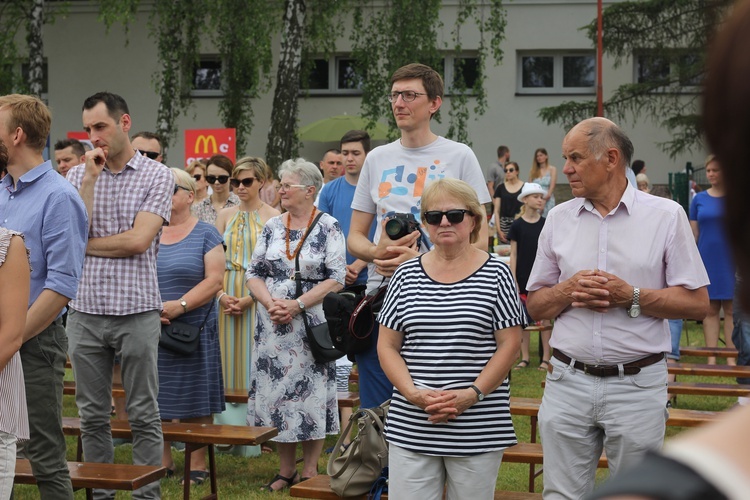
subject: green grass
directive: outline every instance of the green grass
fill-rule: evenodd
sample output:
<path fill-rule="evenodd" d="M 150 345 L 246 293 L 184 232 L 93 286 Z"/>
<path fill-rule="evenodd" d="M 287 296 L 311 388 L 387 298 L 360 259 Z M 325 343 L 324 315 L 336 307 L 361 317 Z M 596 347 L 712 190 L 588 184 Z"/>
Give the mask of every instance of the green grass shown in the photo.
<path fill-rule="evenodd" d="M 257 458 L 246 458 L 217 453 L 218 477 L 218 486 L 220 497 L 230 499 L 268 499 L 270 494 L 258 491 L 260 487 L 276 474 L 279 460 L 275 454 L 265 454 Z M 545 373 L 537 370 L 538 360 L 532 354 L 531 367 L 512 372 L 511 392 L 512 396 L 542 398 L 542 383 Z M 528 464 L 503 464 L 498 477 L 497 489 L 526 491 L 528 483 Z M 676 407 L 681 408 L 722 411 L 730 407 L 737 401 L 732 398 L 689 396 L 679 396 Z M 181 474 L 177 473 L 176 479 L 162 480 L 162 498 L 169 500 L 182 498 Z M 688 322 L 688 336 L 683 335 L 682 345 L 700 346 L 704 344 L 701 327 L 692 322 Z M 519 441 L 527 443 L 530 439 L 530 422 L 528 417 L 512 417 Z M 15 498 L 22 500 L 40 498 L 35 487 L 19 485 L 15 489 Z M 131 463 L 132 449 L 128 444 L 116 448 L 116 463 Z M 733 383 L 733 379 L 717 379 L 713 377 L 685 377 L 679 379 L 686 381 Z M 65 396 L 64 416 L 77 416 L 73 396 Z M 199 487 L 193 487 L 191 498 L 199 498 L 209 493 L 210 488 L 208 482 Z M 75 460 L 76 440 L 68 437 L 68 460 Z M 177 471 L 181 471 L 184 463 L 184 453 L 174 452 Z M 681 361 L 692 363 L 706 363 L 704 358 L 683 357 Z M 537 353 L 538 335 L 531 335 L 531 353 Z M 319 470 L 324 473 L 328 456 L 323 454 L 319 462 Z M 681 428 L 667 427 L 668 438 L 682 432 Z M 285 491 L 272 496 L 277 499 L 291 498 Z M 335 435 L 327 438 L 326 449 L 335 443 Z M 130 493 L 118 492 L 117 499 L 130 498 Z M 536 481 L 536 492 L 541 491 L 542 481 L 540 476 Z M 78 491 L 75 499 L 85 499 L 85 492 Z M 605 479 L 607 471 L 600 471 L 598 478 Z"/>

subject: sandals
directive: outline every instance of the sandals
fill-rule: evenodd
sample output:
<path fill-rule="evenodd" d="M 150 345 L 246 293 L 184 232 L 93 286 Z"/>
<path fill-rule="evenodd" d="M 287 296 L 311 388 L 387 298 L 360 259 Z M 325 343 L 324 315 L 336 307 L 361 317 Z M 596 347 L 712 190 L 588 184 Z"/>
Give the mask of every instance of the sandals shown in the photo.
<path fill-rule="evenodd" d="M 550 364 L 548 360 L 542 360 L 537 370 L 547 372 L 549 368 Z"/>
<path fill-rule="evenodd" d="M 273 492 L 279 491 L 290 488 L 292 485 L 297 484 L 294 480 L 298 478 L 298 472 L 295 470 L 294 474 L 290 477 L 285 477 L 278 474 L 267 484 L 261 488 L 262 491 Z M 273 489 L 272 484 L 280 480 L 287 484 L 277 490 Z"/>
<path fill-rule="evenodd" d="M 528 367 L 530 363 L 529 360 L 524 360 L 522 359 L 514 368 L 514 370 L 519 370 Z"/>
<path fill-rule="evenodd" d="M 189 479 L 191 486 L 198 486 L 203 484 L 209 475 L 208 471 L 202 470 L 191 470 L 189 474 Z M 185 479 L 183 479 L 182 484 L 184 484 Z"/>

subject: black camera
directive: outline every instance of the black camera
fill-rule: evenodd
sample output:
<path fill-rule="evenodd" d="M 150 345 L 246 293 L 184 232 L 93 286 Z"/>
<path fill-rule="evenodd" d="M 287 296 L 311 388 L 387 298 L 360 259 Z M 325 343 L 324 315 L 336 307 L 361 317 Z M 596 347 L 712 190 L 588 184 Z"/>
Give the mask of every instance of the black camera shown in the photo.
<path fill-rule="evenodd" d="M 396 213 L 386 222 L 385 231 L 391 240 L 397 240 L 419 229 L 419 224 L 413 214 L 409 213 Z"/>

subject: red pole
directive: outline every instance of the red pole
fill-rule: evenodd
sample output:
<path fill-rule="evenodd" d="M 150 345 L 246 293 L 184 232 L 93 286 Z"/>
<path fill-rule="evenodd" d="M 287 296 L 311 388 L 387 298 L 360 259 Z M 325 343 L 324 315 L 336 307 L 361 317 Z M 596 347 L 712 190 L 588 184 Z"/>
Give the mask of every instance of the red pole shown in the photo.
<path fill-rule="evenodd" d="M 603 117 L 603 83 L 602 68 L 603 46 L 603 31 L 602 8 L 602 0 L 597 0 L 597 60 L 596 64 L 597 70 L 597 82 L 596 86 L 597 98 L 597 116 Z"/>

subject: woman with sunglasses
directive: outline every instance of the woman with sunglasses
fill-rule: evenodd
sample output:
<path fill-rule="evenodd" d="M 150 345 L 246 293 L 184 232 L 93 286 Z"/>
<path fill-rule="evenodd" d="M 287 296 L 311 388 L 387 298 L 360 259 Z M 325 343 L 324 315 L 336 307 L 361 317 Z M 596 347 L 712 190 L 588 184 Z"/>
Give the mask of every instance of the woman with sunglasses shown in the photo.
<path fill-rule="evenodd" d="M 279 211 L 272 208 L 260 199 L 259 192 L 270 176 L 270 169 L 262 158 L 246 157 L 239 160 L 234 169 L 230 182 L 239 200 L 239 205 L 221 210 L 216 221 L 216 227 L 224 237 L 225 248 L 225 266 L 223 286 L 217 297 L 220 308 L 219 323 L 219 336 L 221 345 L 224 387 L 228 389 L 239 389 L 247 392 L 249 384 L 251 356 L 255 319 L 255 303 L 245 285 L 245 274 L 249 266 L 254 248 L 264 226 L 270 218 L 279 215 Z"/>
<path fill-rule="evenodd" d="M 389 495 L 394 498 L 444 498 L 454 500 L 470 498 L 492 498 L 504 449 L 516 443 L 509 407 L 508 375 L 520 346 L 522 311 L 515 283 L 508 266 L 495 257 L 473 246 L 478 239 L 484 211 L 473 188 L 463 181 L 446 178 L 430 183 L 422 195 L 421 218 L 434 245 L 433 249 L 400 265 L 391 279 L 379 317 L 378 355 L 383 369 L 394 387 L 385 433 L 389 446 Z"/>
<path fill-rule="evenodd" d="M 542 217 L 546 218 L 548 213 L 555 205 L 554 191 L 556 186 L 557 174 L 556 167 L 550 165 L 548 161 L 548 154 L 546 148 L 538 148 L 535 152 L 530 173 L 529 180 L 542 186 L 548 192 L 543 196 L 546 203 L 542 213 Z"/>
<path fill-rule="evenodd" d="M 247 285 L 258 303 L 250 379 L 247 421 L 249 425 L 278 427 L 279 433 L 274 439 L 280 459 L 279 471 L 264 488 L 267 492 L 285 489 L 300 481 L 317 475 L 318 462 L 326 435 L 338 434 L 339 426 L 334 361 L 323 363 L 316 362 L 310 349 L 303 317 L 307 316 L 310 326 L 325 322 L 322 305 L 323 297 L 344 287 L 346 273 L 345 243 L 343 234 L 336 219 L 324 212 L 313 226 L 319 212 L 313 204 L 322 183 L 322 176 L 317 166 L 303 159 L 285 161 L 280 168 L 281 204 L 287 212 L 268 221 L 256 245 L 247 275 Z M 302 446 L 304 461 L 300 476 L 296 469 L 296 450 L 299 442 Z M 299 282 L 295 278 L 295 262 L 298 256 L 301 278 Z M 297 284 L 301 282 L 302 294 L 297 295 Z"/>
<path fill-rule="evenodd" d="M 195 207 L 208 197 L 208 183 L 206 179 L 206 164 L 196 160 L 191 162 L 185 169 L 186 172 L 192 176 L 196 184 L 196 195 L 192 206 Z"/>
<path fill-rule="evenodd" d="M 213 414 L 222 412 L 225 408 L 217 327 L 217 315 L 214 298 L 221 285 L 223 266 L 223 250 L 221 236 L 214 226 L 198 220 L 190 211 L 196 189 L 194 179 L 182 169 L 171 168 L 175 181 L 170 224 L 163 228 L 157 260 L 157 271 L 162 302 L 161 322 L 166 325 L 175 320 L 197 326 L 206 325 L 201 333 L 199 346 L 192 354 L 184 355 L 159 347 L 158 358 L 159 387 L 158 404 L 162 420 L 169 420 L 211 424 Z M 207 477 L 205 455 L 205 448 L 192 453 L 189 476 L 182 480 L 201 485 Z M 175 465 L 172 457 L 170 443 L 165 441 L 161 464 L 174 474 Z"/>
<path fill-rule="evenodd" d="M 231 177 L 233 169 L 232 161 L 224 155 L 214 155 L 207 161 L 206 178 L 207 183 L 211 188 L 212 194 L 194 206 L 193 212 L 200 220 L 211 224 L 215 224 L 218 213 L 223 209 L 235 206 L 239 204 L 239 199 L 235 194 L 231 192 L 229 181 Z"/>
<path fill-rule="evenodd" d="M 498 238 L 502 244 L 509 244 L 507 236 L 511 226 L 515 218 L 520 211 L 522 204 L 517 198 L 525 183 L 519 179 L 520 170 L 517 162 L 507 162 L 504 167 L 505 178 L 503 183 L 499 184 L 496 189 L 493 198 L 496 226 L 498 233 Z"/>

